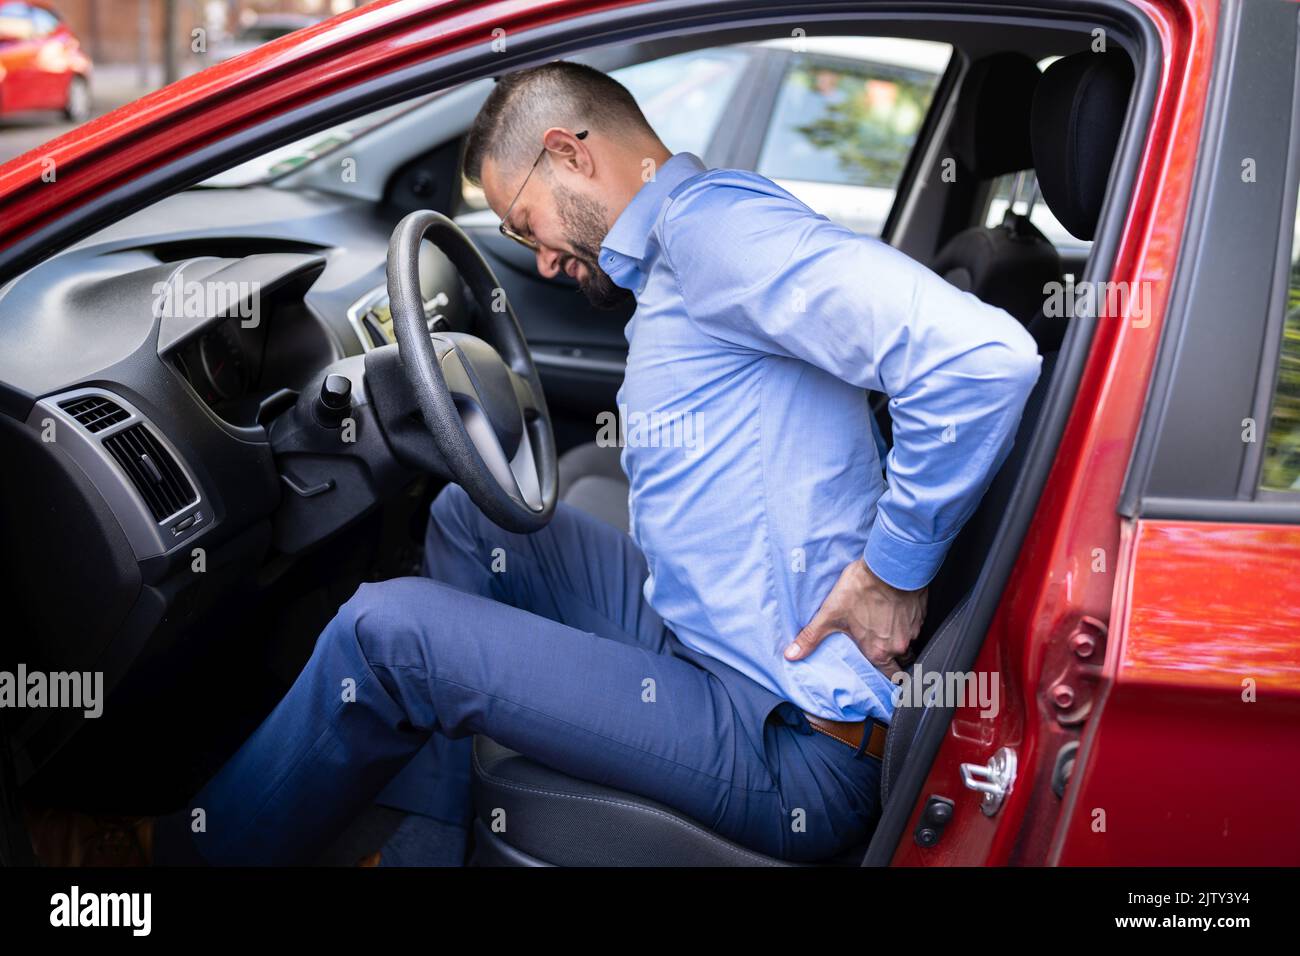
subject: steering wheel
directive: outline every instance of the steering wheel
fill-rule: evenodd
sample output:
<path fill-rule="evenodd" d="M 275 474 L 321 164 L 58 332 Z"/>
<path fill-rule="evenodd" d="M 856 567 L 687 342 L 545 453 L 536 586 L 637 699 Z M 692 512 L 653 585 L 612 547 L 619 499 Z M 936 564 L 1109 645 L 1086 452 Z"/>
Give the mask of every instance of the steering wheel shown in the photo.
<path fill-rule="evenodd" d="M 557 500 L 558 472 L 553 430 L 539 379 L 519 323 L 491 269 L 465 233 L 452 220 L 435 211 L 421 210 L 403 217 L 391 236 L 387 258 L 387 281 L 392 321 L 402 365 L 428 430 L 452 477 L 487 517 L 505 530 L 523 533 L 539 530 L 551 520 Z M 419 278 L 419 252 L 425 237 L 438 247 L 457 269 L 480 308 L 489 341 L 466 333 L 430 333 Z"/>

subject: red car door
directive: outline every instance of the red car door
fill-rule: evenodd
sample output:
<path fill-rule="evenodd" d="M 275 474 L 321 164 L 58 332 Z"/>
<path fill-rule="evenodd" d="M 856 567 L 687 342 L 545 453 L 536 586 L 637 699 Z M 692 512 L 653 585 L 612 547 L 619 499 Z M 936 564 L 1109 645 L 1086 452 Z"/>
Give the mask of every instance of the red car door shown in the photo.
<path fill-rule="evenodd" d="M 1109 682 L 1080 755 L 1079 786 L 1069 797 L 1052 852 L 1061 863 L 1120 864 L 1157 860 L 1172 865 L 1294 865 L 1300 861 L 1300 826 L 1293 811 L 1300 778 L 1300 548 L 1300 244 L 1295 222 L 1300 179 L 1296 90 L 1300 4 L 1267 1 L 1243 4 L 1219 44 L 1220 63 L 1234 50 L 1232 69 L 1217 70 L 1210 100 L 1223 105 L 1208 117 L 1188 229 L 1161 352 L 1121 506 L 1129 522 L 1107 664 Z"/>
<path fill-rule="evenodd" d="M 1300 5 L 1282 0 L 1188 2 L 1184 18 L 1160 25 L 1165 50 L 1146 144 L 1110 280 L 1123 282 L 1152 303 L 1145 316 L 1100 318 L 1065 437 L 976 669 L 1002 673 L 1012 689 L 1010 705 L 993 722 L 957 710 L 893 857 L 901 864 L 1280 865 L 1300 862 L 1300 828 L 1292 808 L 1300 774 L 1300 585 L 1294 572 L 1300 561 L 1300 259 L 1296 220 L 1300 167 L 1296 90 Z M 994 813 L 980 813 L 981 795 L 966 788 L 962 773 L 1008 751 L 1018 758 L 1014 783 Z M 933 847 L 914 838 L 933 794 L 953 798 L 950 822 Z"/>
<path fill-rule="evenodd" d="M 1136 525 L 1119 512 L 1126 473 L 1143 414 L 1143 400 L 1170 306 L 1171 278 L 1177 269 L 1181 234 L 1193 197 L 1193 177 L 1215 50 L 1220 0 L 1176 0 L 1141 5 L 1161 40 L 1140 62 L 1129 143 L 1122 143 L 1111 176 L 1111 191 L 1132 182 L 1131 193 L 1104 218 L 1083 281 L 1124 283 L 1150 296 L 1143 318 L 1096 318 L 1085 359 L 1062 354 L 1062 365 L 1083 362 L 1075 397 L 1034 514 L 972 671 L 998 675 L 1003 700 L 996 716 L 981 716 L 978 707 L 957 708 L 936 742 L 937 754 L 925 779 L 905 792 L 911 810 L 893 848 L 892 863 L 918 866 L 1080 863 L 1071 846 L 1062 847 L 1061 833 L 1089 823 L 1093 801 L 1082 797 L 1097 766 L 1090 743 L 1114 675 L 1115 654 L 1122 639 L 1119 615 Z M 1003 798 L 991 807 L 977 788 L 1001 762 L 1015 771 Z M 1149 864 L 1172 857 L 1131 853 L 1124 862 Z M 1111 815 L 1131 814 L 1134 802 L 1115 799 Z"/>

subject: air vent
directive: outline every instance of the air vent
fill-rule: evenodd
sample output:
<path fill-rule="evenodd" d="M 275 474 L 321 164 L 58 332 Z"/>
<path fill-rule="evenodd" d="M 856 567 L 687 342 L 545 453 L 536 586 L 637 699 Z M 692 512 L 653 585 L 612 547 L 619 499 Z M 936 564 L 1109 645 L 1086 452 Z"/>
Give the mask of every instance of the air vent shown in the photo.
<path fill-rule="evenodd" d="M 197 500 L 194 489 L 171 455 L 144 425 L 136 424 L 103 440 L 104 446 L 128 475 L 149 507 L 156 521 L 161 521 Z"/>
<path fill-rule="evenodd" d="M 61 402 L 59 407 L 71 415 L 90 432 L 97 432 L 127 419 L 129 415 L 124 409 L 110 400 L 101 396 L 89 395 Z"/>

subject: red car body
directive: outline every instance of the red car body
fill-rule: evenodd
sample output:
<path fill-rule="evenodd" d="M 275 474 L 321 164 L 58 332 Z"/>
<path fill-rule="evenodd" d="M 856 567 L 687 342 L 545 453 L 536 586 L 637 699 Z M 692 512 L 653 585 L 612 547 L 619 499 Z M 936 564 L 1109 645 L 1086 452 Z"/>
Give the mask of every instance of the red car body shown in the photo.
<path fill-rule="evenodd" d="M 18 3 L 0 1 L 0 116 L 35 110 L 66 110 L 74 114 L 72 90 L 74 82 L 87 82 L 91 69 L 91 60 L 82 49 L 78 39 L 64 22 L 58 19 L 53 9 L 40 0 Z"/>
<path fill-rule="evenodd" d="M 992 720 L 958 709 L 911 816 L 915 827 L 927 793 L 954 794 L 959 806 L 939 845 L 929 848 L 901 839 L 893 861 L 902 865 L 1057 864 L 1294 864 L 1300 851 L 1300 822 L 1285 806 L 1300 787 L 1300 761 L 1278 757 L 1286 740 L 1292 754 L 1300 697 L 1300 528 L 1124 518 L 1116 508 L 1138 432 L 1185 226 L 1210 85 L 1219 13 L 1217 0 L 1135 0 L 1164 45 L 1153 111 L 1111 278 L 1116 281 L 1150 281 L 1154 291 L 1149 326 L 1099 324 L 1055 462 L 975 669 L 1002 672 L 1014 698 Z M 186 153 L 361 81 L 486 41 L 497 27 L 515 35 L 537 25 L 636 2 L 581 0 L 500 0 L 493 2 L 380 0 L 191 77 L 92 122 L 0 167 L 1 250 L 56 222 L 83 204 Z M 1003 745 L 1017 749 L 1019 779 L 999 814 L 982 815 L 977 794 L 963 787 L 959 765 L 984 762 Z M 1079 756 L 1062 805 L 1050 798 L 1053 759 L 1063 738 L 1081 731 L 1059 717 L 1067 687 L 1071 709 L 1086 709 Z M 1258 693 L 1282 700 L 1265 721 L 1239 704 L 1243 674 L 1255 680 Z M 1097 839 L 1097 810 L 1104 810 L 1107 839 Z M 1092 573 L 1100 548 L 1111 573 Z M 51 162 L 61 171 L 56 182 L 41 182 Z"/>

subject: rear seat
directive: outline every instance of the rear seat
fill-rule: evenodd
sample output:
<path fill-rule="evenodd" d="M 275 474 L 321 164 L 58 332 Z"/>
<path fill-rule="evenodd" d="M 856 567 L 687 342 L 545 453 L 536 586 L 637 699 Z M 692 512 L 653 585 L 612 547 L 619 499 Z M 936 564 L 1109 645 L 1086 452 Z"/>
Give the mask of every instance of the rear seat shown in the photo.
<path fill-rule="evenodd" d="M 1041 75 L 1034 61 L 1021 53 L 1007 52 L 985 57 L 972 65 L 963 83 L 950 141 L 965 175 L 984 181 L 1034 167 L 1031 130 L 1032 103 Z M 1000 225 L 970 227 L 950 239 L 937 254 L 929 266 L 956 287 L 1008 312 L 1024 324 L 1039 312 L 1044 284 L 1061 280 L 1061 258 L 1052 243 L 1025 217 L 1008 210 Z"/>

